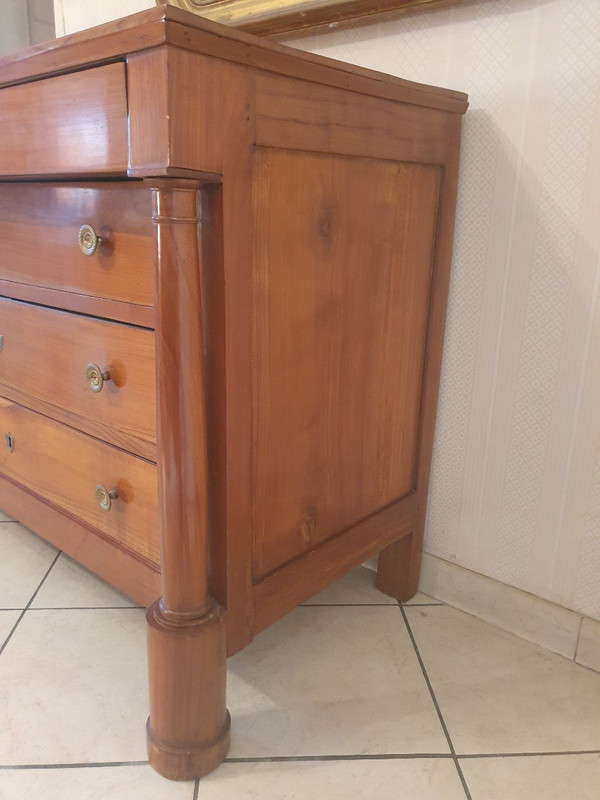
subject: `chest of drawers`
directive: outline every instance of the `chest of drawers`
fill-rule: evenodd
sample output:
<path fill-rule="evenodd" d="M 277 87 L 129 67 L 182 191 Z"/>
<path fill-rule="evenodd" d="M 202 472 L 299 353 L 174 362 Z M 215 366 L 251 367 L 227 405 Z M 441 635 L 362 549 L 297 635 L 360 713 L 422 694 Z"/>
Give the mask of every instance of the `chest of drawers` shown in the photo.
<path fill-rule="evenodd" d="M 358 563 L 379 552 L 378 585 L 383 592 L 407 600 L 417 587 L 439 377 L 455 201 L 463 94 L 412 83 L 303 54 L 227 29 L 165 6 L 0 61 L 0 410 L 0 507 L 147 607 L 150 689 L 149 758 L 169 778 L 199 777 L 219 765 L 227 752 L 230 722 L 225 703 L 225 662 L 258 632 Z"/>

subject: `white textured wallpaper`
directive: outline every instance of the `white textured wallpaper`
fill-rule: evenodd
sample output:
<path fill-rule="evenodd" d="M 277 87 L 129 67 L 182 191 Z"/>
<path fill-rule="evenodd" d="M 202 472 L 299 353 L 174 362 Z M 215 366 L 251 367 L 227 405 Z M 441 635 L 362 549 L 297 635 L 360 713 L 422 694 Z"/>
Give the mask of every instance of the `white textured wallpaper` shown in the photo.
<path fill-rule="evenodd" d="M 473 4 L 295 40 L 295 46 L 411 79 L 467 91 L 471 101 L 465 122 L 450 301 L 426 537 L 426 551 L 600 619 L 600 309 L 598 304 L 600 271 L 600 2 L 596 0 L 484 0 Z"/>

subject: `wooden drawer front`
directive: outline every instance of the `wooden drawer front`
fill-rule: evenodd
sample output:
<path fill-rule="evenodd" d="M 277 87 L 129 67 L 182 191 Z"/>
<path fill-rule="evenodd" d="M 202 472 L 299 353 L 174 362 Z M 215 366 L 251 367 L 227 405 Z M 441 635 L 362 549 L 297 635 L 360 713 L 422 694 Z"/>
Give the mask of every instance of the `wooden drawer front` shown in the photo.
<path fill-rule="evenodd" d="M 0 398 L 0 473 L 100 532 L 112 540 L 158 564 L 157 523 L 157 493 L 156 470 L 154 465 L 18 405 L 4 398 Z M 95 488 L 101 484 L 108 490 L 117 489 L 118 497 L 114 500 L 110 511 L 102 511 L 96 506 Z M 12 453 L 6 438 L 8 434 L 12 443 Z"/>
<path fill-rule="evenodd" d="M 48 309 L 0 298 L 0 334 L 4 336 L 0 356 L 0 393 L 116 444 L 152 458 L 156 436 L 154 335 L 152 331 Z M 99 392 L 92 391 L 86 379 L 86 366 L 94 363 L 103 371 L 108 369 L 109 377 Z"/>
<path fill-rule="evenodd" d="M 0 91 L 0 176 L 20 176 L 73 174 L 83 171 L 90 173 L 126 173 L 128 162 L 126 84 L 124 63 L 116 63 L 96 68 L 7 88 Z"/>
<path fill-rule="evenodd" d="M 155 252 L 150 191 L 140 183 L 101 183 L 75 186 L 67 184 L 0 184 L 0 240 L 3 246 L 0 261 L 0 281 L 8 281 L 149 306 L 154 302 L 153 268 Z M 92 256 L 85 256 L 77 243 L 80 226 L 90 224 L 106 240 Z M 68 301 L 60 305 L 69 308 Z"/>

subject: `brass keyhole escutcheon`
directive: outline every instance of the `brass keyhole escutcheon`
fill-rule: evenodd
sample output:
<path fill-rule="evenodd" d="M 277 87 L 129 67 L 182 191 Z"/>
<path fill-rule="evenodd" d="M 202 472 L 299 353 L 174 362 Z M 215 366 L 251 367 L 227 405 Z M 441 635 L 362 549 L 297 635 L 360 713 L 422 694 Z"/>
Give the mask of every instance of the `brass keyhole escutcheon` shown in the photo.
<path fill-rule="evenodd" d="M 14 438 L 10 432 L 5 433 L 5 440 L 9 451 L 11 454 L 14 450 L 15 442 Z"/>

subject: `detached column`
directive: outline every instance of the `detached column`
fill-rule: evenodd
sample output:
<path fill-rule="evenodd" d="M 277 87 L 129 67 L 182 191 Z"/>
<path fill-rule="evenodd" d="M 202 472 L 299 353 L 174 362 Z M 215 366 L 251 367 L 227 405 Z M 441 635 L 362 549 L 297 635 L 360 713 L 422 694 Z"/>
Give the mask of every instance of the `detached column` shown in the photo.
<path fill-rule="evenodd" d="M 161 179 L 149 181 L 154 201 L 153 219 L 157 227 L 158 261 L 156 280 L 156 350 L 159 537 L 160 543 L 162 597 L 147 610 L 150 707 L 147 734 L 149 761 L 164 777 L 179 780 L 201 777 L 223 762 L 229 747 L 230 718 L 226 708 L 226 649 L 223 610 L 208 594 L 209 566 L 206 413 L 201 294 L 202 255 L 199 245 L 198 181 Z"/>

